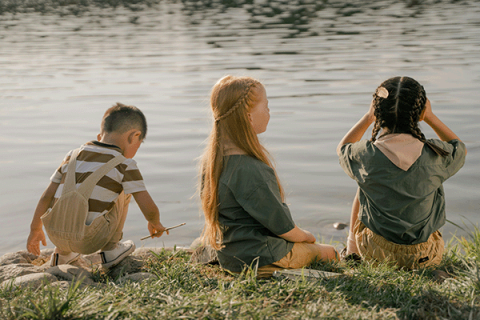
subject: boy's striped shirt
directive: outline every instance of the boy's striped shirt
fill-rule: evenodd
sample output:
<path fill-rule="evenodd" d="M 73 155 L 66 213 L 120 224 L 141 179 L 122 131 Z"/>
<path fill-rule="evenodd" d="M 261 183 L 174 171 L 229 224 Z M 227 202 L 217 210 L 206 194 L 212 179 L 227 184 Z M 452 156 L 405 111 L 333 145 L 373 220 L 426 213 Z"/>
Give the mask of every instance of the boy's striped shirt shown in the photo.
<path fill-rule="evenodd" d="M 123 190 L 125 194 L 131 194 L 137 192 L 146 190 L 143 178 L 136 164 L 136 161 L 132 159 L 126 159 L 124 162 L 118 165 L 105 176 L 99 180 L 92 193 L 89 200 L 89 214 L 87 220 L 88 225 L 97 217 L 109 211 L 113 206 L 119 195 Z M 76 178 L 77 188 L 92 173 L 101 167 L 101 166 L 121 153 L 121 149 L 119 147 L 102 143 L 96 141 L 92 141 L 83 145 L 77 158 L 76 169 Z M 66 156 L 59 168 L 55 172 L 50 179 L 52 182 L 60 184 L 56 192 L 54 201 L 56 202 L 62 193 L 66 174 L 67 165 L 74 150 L 71 150 Z"/>

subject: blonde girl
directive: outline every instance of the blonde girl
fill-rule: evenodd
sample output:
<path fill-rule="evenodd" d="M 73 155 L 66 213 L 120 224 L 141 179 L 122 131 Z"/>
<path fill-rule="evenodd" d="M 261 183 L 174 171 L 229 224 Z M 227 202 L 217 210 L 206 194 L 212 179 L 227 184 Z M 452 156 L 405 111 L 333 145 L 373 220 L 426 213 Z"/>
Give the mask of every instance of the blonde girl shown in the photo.
<path fill-rule="evenodd" d="M 442 183 L 456 173 L 465 163 L 466 148 L 463 142 L 434 114 L 424 89 L 417 81 L 408 77 L 394 77 L 383 82 L 376 90 L 369 111 L 350 130 L 340 142 L 337 149 L 341 165 L 346 173 L 357 182 L 359 188 L 353 204 L 350 228 L 346 255 L 356 254 L 367 260 L 389 261 L 408 269 L 438 265 L 441 260 L 444 249 L 444 242 L 438 229 L 445 224 L 445 198 Z M 435 131 L 440 139 L 426 139 L 418 124 L 422 120 Z M 367 129 L 374 122 L 371 140 L 360 140 Z"/>
<path fill-rule="evenodd" d="M 240 272 L 247 266 L 259 267 L 259 271 L 268 274 L 279 268 L 299 268 L 305 266 L 318 259 L 336 259 L 336 251 L 332 246 L 317 244 L 314 236 L 309 232 L 301 229 L 295 225 L 285 201 L 284 192 L 268 153 L 260 143 L 257 135 L 266 131 L 270 117 L 265 87 L 258 81 L 249 77 L 226 76 L 220 79 L 213 87 L 210 101 L 214 119 L 214 123 L 201 164 L 200 198 L 205 218 L 203 240 L 217 251 L 219 260 L 222 267 L 234 272 Z"/>

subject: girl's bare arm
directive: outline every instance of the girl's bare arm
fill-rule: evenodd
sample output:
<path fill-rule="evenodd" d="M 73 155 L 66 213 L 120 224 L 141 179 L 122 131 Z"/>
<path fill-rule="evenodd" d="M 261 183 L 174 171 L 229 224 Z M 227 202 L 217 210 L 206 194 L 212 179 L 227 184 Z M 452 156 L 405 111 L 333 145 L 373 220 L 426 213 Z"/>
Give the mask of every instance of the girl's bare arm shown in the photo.
<path fill-rule="evenodd" d="M 368 128 L 375 120 L 374 112 L 373 103 L 372 103 L 368 112 L 364 115 L 362 117 L 347 133 L 340 142 L 336 149 L 339 156 L 342 146 L 348 143 L 353 143 L 358 141 L 361 139 Z"/>
<path fill-rule="evenodd" d="M 447 142 L 455 139 L 460 140 L 460 138 L 446 125 L 433 113 L 429 99 L 427 99 L 424 116 L 423 115 L 423 120 L 433 129 L 439 138 L 443 141 Z"/>
<path fill-rule="evenodd" d="M 301 229 L 297 226 L 295 226 L 295 228 L 279 236 L 280 237 L 288 241 L 298 243 L 296 242 L 300 242 L 315 243 L 316 240 L 314 236 L 309 232 Z"/>

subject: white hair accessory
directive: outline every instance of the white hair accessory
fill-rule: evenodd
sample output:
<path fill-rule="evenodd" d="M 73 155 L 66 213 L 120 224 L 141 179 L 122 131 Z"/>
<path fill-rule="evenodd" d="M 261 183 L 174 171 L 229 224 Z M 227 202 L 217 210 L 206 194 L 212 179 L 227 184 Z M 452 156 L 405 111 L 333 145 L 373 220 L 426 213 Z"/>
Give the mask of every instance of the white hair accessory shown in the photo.
<path fill-rule="evenodd" d="M 383 98 L 387 98 L 389 96 L 389 92 L 388 91 L 385 87 L 379 87 L 376 92 L 376 95 Z"/>

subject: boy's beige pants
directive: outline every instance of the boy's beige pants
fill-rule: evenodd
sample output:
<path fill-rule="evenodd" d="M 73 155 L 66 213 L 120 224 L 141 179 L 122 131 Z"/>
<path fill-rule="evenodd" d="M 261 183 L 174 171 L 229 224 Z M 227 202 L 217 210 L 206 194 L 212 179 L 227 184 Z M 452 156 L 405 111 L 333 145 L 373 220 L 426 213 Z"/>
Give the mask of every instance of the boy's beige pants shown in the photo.
<path fill-rule="evenodd" d="M 49 235 L 49 239 L 56 245 L 58 251 L 62 254 L 66 254 L 70 252 L 75 252 L 85 254 L 90 254 L 99 250 L 106 251 L 114 249 L 123 236 L 123 230 L 128 210 L 129 203 L 131 198 L 131 194 L 126 195 L 122 192 L 119 196 L 112 210 L 106 214 L 95 219 L 90 226 L 85 229 L 84 239 L 79 241 L 71 239 L 66 239 L 60 236 L 55 236 Z"/>
<path fill-rule="evenodd" d="M 358 221 L 354 227 L 354 231 L 357 247 L 363 259 L 381 262 L 390 262 L 402 268 L 411 269 L 438 265 L 441 261 L 444 250 L 444 241 L 441 234 L 438 230 L 431 235 L 426 242 L 413 245 L 403 245 L 394 243 L 387 240 L 383 237 L 376 234 L 365 226 L 362 222 Z"/>
<path fill-rule="evenodd" d="M 101 178 L 117 165 L 124 161 L 124 157 L 120 155 L 106 163 L 101 168 L 94 172 L 76 189 L 75 178 L 76 158 L 79 152 L 78 148 L 72 155 L 68 165 L 63 192 L 57 203 L 42 216 L 42 220 L 50 240 L 56 247 L 58 253 L 65 254 L 72 252 L 84 254 L 91 254 L 101 249 L 107 251 L 113 249 L 122 238 L 123 234 L 123 229 L 131 196 L 121 193 L 110 211 L 94 219 L 90 225 L 86 225 L 86 218 L 88 214 L 88 200 L 97 182 Z"/>

